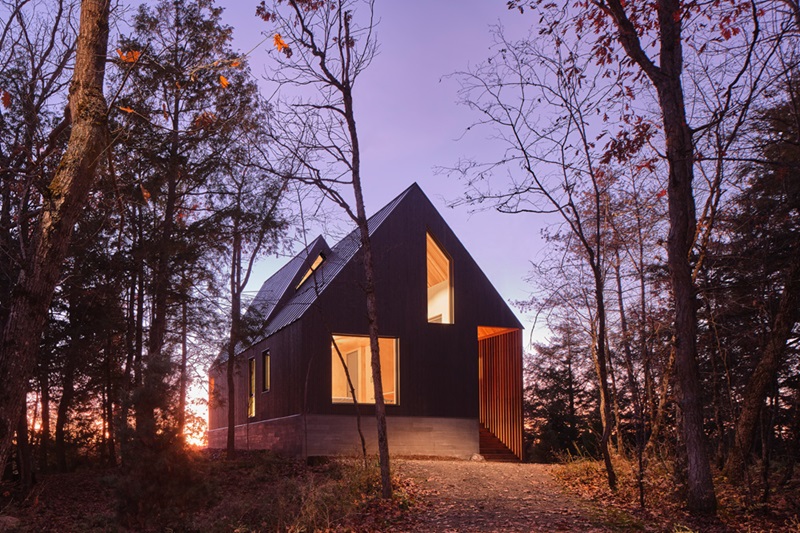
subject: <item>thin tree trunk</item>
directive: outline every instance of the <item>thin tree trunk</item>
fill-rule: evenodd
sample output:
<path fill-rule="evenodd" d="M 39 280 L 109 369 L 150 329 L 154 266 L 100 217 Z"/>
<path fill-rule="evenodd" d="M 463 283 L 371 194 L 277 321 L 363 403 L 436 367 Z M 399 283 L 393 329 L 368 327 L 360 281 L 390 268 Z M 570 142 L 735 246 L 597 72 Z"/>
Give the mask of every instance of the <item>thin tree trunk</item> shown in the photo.
<path fill-rule="evenodd" d="M 55 451 L 58 471 L 62 472 L 66 472 L 68 468 L 66 453 L 66 447 L 65 428 L 74 396 L 75 353 L 76 351 L 73 347 L 68 355 L 64 371 L 62 383 L 62 395 L 58 406 L 55 430 Z"/>
<path fill-rule="evenodd" d="M 621 423 L 621 414 L 619 398 L 619 391 L 616 384 L 616 377 L 609 349 L 605 352 L 609 354 L 608 361 L 608 371 L 611 383 L 611 390 L 613 401 L 614 427 L 615 426 L 617 454 L 624 458 L 626 455 L 623 439 Z"/>
<path fill-rule="evenodd" d="M 238 230 L 238 218 L 234 223 L 230 279 L 231 301 L 231 323 L 228 347 L 228 358 L 226 368 L 226 374 L 228 394 L 228 428 L 226 446 L 228 458 L 232 459 L 235 454 L 235 389 L 235 364 L 236 346 L 239 340 L 241 316 L 241 236 Z"/>
<path fill-rule="evenodd" d="M 353 401 L 356 415 L 356 420 L 357 430 L 360 440 L 361 445 L 363 462 L 365 467 L 367 466 L 367 453 L 365 439 L 361 425 L 361 418 L 358 400 L 356 395 L 356 391 L 348 368 L 344 358 L 332 334 L 330 334 L 332 343 L 344 371 Z"/>
<path fill-rule="evenodd" d="M 365 291 L 371 354 L 371 366 L 373 380 L 382 494 L 383 498 L 389 499 L 392 495 L 386 413 L 382 382 L 379 341 L 378 310 L 374 273 L 374 265 L 371 244 L 364 200 L 360 169 L 360 149 L 355 118 L 352 90 L 349 79 L 342 86 L 342 92 L 346 122 L 351 141 L 352 155 L 352 182 L 356 205 L 357 223 L 360 235 L 365 277 L 364 289 Z M 349 16 L 344 15 L 345 39 L 350 40 Z M 344 47 L 349 54 L 350 47 Z"/>
<path fill-rule="evenodd" d="M 104 407 L 104 411 L 107 422 L 107 435 L 106 444 L 107 464 L 110 466 L 116 466 L 116 427 L 114 419 L 114 400 L 115 396 L 114 391 L 112 373 L 112 368 L 114 363 L 113 352 L 114 346 L 112 334 L 109 333 L 106 350 L 105 371 L 105 387 L 104 385 L 106 399 Z"/>
<path fill-rule="evenodd" d="M 178 417 L 178 436 L 185 442 L 186 401 L 188 380 L 187 369 L 188 350 L 187 341 L 187 330 L 188 326 L 187 309 L 187 301 L 188 295 L 184 295 L 184 300 L 181 306 L 181 352 L 180 375 Z"/>
<path fill-rule="evenodd" d="M 106 104 L 103 94 L 104 67 L 107 48 L 109 0 L 82 0 L 80 26 L 72 84 L 70 88 L 69 103 L 73 124 L 68 145 L 44 198 L 43 211 L 33 236 L 29 255 L 24 263 L 12 295 L 9 316 L 3 327 L 0 343 L 0 376 L 4 377 L 4 385 L 0 393 L 0 464 L 4 464 L 8 456 L 14 429 L 24 408 L 21 397 L 35 366 L 35 356 L 47 317 L 47 312 L 71 238 L 73 228 L 81 213 L 94 178 L 96 166 L 106 142 Z"/>
<path fill-rule="evenodd" d="M 612 418 L 610 392 L 608 386 L 608 374 L 605 355 L 604 343 L 601 339 L 601 334 L 592 326 L 592 352 L 599 386 L 600 398 L 600 413 L 603 432 L 599 443 L 607 474 L 607 480 L 611 490 L 616 490 L 616 476 L 611 459 L 609 444 L 612 427 Z M 605 317 L 602 289 L 594 291 L 597 302 L 597 314 L 600 332 L 605 330 Z"/>
<path fill-rule="evenodd" d="M 49 365 L 49 354 L 42 354 L 39 382 L 41 393 L 41 434 L 39 448 L 39 468 L 40 472 L 45 473 L 48 471 L 50 435 L 50 391 L 49 374 L 50 370 Z"/>
<path fill-rule="evenodd" d="M 155 414 L 156 409 L 166 407 L 165 379 L 169 372 L 170 361 L 169 356 L 164 350 L 167 329 L 172 249 L 172 241 L 176 208 L 178 196 L 177 189 L 180 171 L 177 161 L 178 142 L 177 137 L 178 125 L 174 117 L 169 166 L 167 170 L 167 191 L 162 229 L 159 238 L 156 265 L 154 273 L 152 317 L 147 344 L 147 359 L 144 371 L 142 386 L 136 407 L 137 415 L 137 436 L 144 445 L 152 445 L 157 433 Z M 173 117 L 178 116 L 176 111 Z"/>
<path fill-rule="evenodd" d="M 645 448 L 645 455 L 651 454 L 660 437 L 666 415 L 666 412 L 669 401 L 669 390 L 674 366 L 675 354 L 674 344 L 670 350 L 669 358 L 663 372 L 657 406 L 652 420 L 650 436 Z"/>
<path fill-rule="evenodd" d="M 634 370 L 632 352 L 623 295 L 619 250 L 615 248 L 616 261 L 615 266 L 615 273 L 622 340 L 626 371 L 629 384 L 636 422 L 635 438 L 636 442 L 636 452 L 638 468 L 637 473 L 637 481 L 639 492 L 640 507 L 645 507 L 643 478 L 644 468 L 644 461 L 643 457 L 644 447 L 644 417 L 639 389 Z"/>
<path fill-rule="evenodd" d="M 24 410 L 16 427 L 18 464 L 20 476 L 20 487 L 23 493 L 27 495 L 32 488 L 34 483 L 33 464 L 32 453 L 29 438 L 27 412 Z"/>

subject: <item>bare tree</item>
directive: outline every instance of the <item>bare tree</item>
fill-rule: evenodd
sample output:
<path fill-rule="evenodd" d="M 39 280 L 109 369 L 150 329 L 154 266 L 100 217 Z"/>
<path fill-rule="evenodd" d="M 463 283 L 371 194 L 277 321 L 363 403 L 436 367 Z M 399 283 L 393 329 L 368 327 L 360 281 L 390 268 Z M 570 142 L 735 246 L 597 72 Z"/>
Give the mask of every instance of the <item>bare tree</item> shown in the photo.
<path fill-rule="evenodd" d="M 610 488 L 616 488 L 616 477 L 608 448 L 613 425 L 611 392 L 609 386 L 609 355 L 607 351 L 607 315 L 605 297 L 605 280 L 609 264 L 605 256 L 608 244 L 607 189 L 611 181 L 608 166 L 603 164 L 590 127 L 589 117 L 604 113 L 604 107 L 614 91 L 614 83 L 603 77 L 601 71 L 592 67 L 592 56 L 581 49 L 579 44 L 556 39 L 526 39 L 512 43 L 499 29 L 495 31 L 496 55 L 471 72 L 457 73 L 461 101 L 479 114 L 478 123 L 492 128 L 504 151 L 500 160 L 492 163 L 462 161 L 455 170 L 466 180 L 467 192 L 462 204 L 487 204 L 504 213 L 554 214 L 558 216 L 566 229 L 566 248 L 579 256 L 591 273 L 590 304 L 592 351 L 600 394 L 600 412 L 603 429 L 600 444 Z M 496 174 L 502 172 L 508 174 L 499 179 Z"/>
<path fill-rule="evenodd" d="M 379 330 L 372 250 L 363 192 L 360 149 L 353 92 L 356 81 L 375 56 L 377 45 L 374 33 L 374 8 L 372 0 L 287 0 L 283 6 L 279 1 L 269 9 L 263 1 L 256 12 L 265 20 L 275 24 L 278 31 L 274 37 L 278 66 L 271 78 L 282 87 L 309 88 L 315 91 L 315 96 L 289 104 L 280 116 L 281 129 L 273 142 L 288 155 L 296 159 L 301 169 L 295 179 L 316 187 L 341 208 L 357 226 L 360 237 L 369 334 L 383 497 L 390 498 L 392 492 L 378 336 Z"/>
<path fill-rule="evenodd" d="M 654 91 L 659 110 L 668 171 L 667 191 L 669 227 L 667 258 L 675 307 L 674 329 L 676 394 L 681 411 L 681 435 L 687 458 L 688 506 L 693 512 L 715 513 L 717 504 L 706 447 L 702 393 L 697 356 L 697 314 L 694 257 L 699 235 L 695 204 L 695 161 L 698 155 L 696 138 L 726 120 L 741 124 L 759 84 L 761 71 L 753 66 L 757 48 L 763 41 L 756 2 L 733 3 L 713 7 L 676 0 L 664 0 L 652 6 L 643 2 L 624 2 L 620 0 L 590 0 L 581 4 L 585 10 L 576 19 L 580 29 L 589 28 L 593 31 L 598 64 L 616 67 L 608 70 L 624 73 L 629 88 L 635 81 L 646 80 Z M 685 95 L 684 77 L 709 65 L 713 58 L 723 66 L 714 72 L 705 68 L 708 83 L 698 91 L 697 99 L 702 102 L 704 93 L 721 95 L 720 100 L 710 102 L 707 115 L 699 117 L 701 124 L 693 127 Z M 706 20 L 713 20 L 720 37 L 716 42 L 704 31 L 690 27 L 694 23 L 701 24 Z M 684 57 L 690 50 L 695 61 L 687 67 Z M 715 202 L 713 189 L 708 209 L 703 214 L 709 213 Z M 650 46 L 658 48 L 658 57 L 650 56 Z M 735 137 L 735 126 L 727 139 Z M 698 249 L 702 253 L 703 239 Z"/>

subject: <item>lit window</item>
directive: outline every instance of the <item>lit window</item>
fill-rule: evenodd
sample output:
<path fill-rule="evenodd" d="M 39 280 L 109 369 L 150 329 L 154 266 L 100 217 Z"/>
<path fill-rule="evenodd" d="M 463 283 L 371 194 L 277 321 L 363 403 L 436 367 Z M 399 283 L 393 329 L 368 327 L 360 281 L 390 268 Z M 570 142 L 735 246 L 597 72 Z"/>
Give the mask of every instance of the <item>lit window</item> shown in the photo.
<path fill-rule="evenodd" d="M 267 392 L 270 390 L 271 382 L 270 354 L 270 353 L 267 349 L 267 351 L 262 352 L 262 392 Z"/>
<path fill-rule="evenodd" d="M 256 363 L 255 358 L 250 358 L 248 361 L 248 378 L 249 382 L 248 389 L 248 417 L 250 418 L 255 417 L 255 401 L 256 379 Z"/>
<path fill-rule="evenodd" d="M 371 354 L 369 337 L 359 336 L 347 336 L 335 335 L 333 339 L 332 348 L 332 402 L 337 403 L 353 403 L 353 390 L 358 403 L 374 403 L 375 399 L 371 367 Z M 398 377 L 397 368 L 398 340 L 394 338 L 379 338 L 382 380 L 384 400 L 385 404 L 398 404 Z"/>
<path fill-rule="evenodd" d="M 314 261 L 308 270 L 300 281 L 296 287 L 297 290 L 319 267 L 323 262 L 325 258 L 324 254 L 320 253 L 318 257 Z"/>
<path fill-rule="evenodd" d="M 453 301 L 452 278 L 452 268 L 450 259 L 430 234 L 428 232 L 427 237 L 427 290 L 428 312 L 428 322 L 449 324 L 453 324 Z"/>

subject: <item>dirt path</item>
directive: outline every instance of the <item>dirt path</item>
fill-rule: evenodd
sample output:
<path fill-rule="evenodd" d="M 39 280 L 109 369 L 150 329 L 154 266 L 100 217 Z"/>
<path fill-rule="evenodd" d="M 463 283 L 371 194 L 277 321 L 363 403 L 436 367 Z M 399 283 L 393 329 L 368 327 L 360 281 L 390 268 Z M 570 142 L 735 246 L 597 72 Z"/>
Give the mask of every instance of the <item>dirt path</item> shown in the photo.
<path fill-rule="evenodd" d="M 567 532 L 577 531 L 584 533 L 610 531 L 602 525 L 601 515 L 586 503 L 563 492 L 558 482 L 553 478 L 547 465 L 462 461 L 436 461 L 406 460 L 395 463 L 395 467 L 401 475 L 413 479 L 424 492 L 425 503 L 396 527 L 394 531 L 462 532 Z"/>

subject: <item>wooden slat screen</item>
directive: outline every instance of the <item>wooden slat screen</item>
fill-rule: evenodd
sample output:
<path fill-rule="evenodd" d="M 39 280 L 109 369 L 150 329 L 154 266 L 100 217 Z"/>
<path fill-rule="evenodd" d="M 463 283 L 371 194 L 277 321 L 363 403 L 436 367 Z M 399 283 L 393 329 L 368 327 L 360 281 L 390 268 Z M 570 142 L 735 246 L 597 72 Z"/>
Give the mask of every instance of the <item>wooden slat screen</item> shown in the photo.
<path fill-rule="evenodd" d="M 523 450 L 522 381 L 522 331 L 518 329 L 479 340 L 479 354 L 480 422 L 509 448 L 518 458 L 522 459 Z"/>

